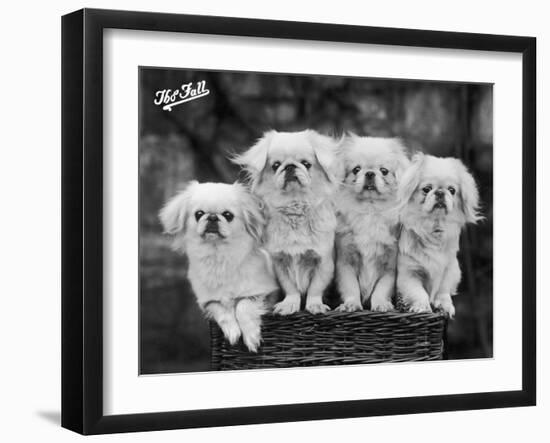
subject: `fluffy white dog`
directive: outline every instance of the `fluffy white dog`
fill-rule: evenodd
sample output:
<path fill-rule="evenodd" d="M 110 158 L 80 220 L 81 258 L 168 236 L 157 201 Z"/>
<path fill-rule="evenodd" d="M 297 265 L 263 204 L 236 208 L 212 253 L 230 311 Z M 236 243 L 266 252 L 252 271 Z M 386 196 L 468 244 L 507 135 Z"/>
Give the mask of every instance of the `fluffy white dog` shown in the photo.
<path fill-rule="evenodd" d="M 413 158 L 412 166 L 406 171 L 399 188 L 399 198 L 402 203 L 401 218 L 402 228 L 399 243 L 397 288 L 398 294 L 411 312 L 432 312 L 431 305 L 434 309 L 441 310 L 452 318 L 455 312 L 452 300 L 461 279 L 461 273 L 457 258 L 461 228 L 467 223 L 475 223 L 482 218 L 478 211 L 479 198 L 475 180 L 460 160 L 453 158 L 440 158 L 428 155 L 418 154 Z"/>
<path fill-rule="evenodd" d="M 233 160 L 244 167 L 249 176 L 253 192 L 262 198 L 265 205 L 267 224 L 265 235 L 265 245 L 272 257 L 278 280 L 285 293 L 285 298 L 274 307 L 275 314 L 288 315 L 299 311 L 301 304 L 301 295 L 306 293 L 306 310 L 315 314 L 327 312 L 330 308 L 323 303 L 323 293 L 333 277 L 334 267 L 334 238 L 336 219 L 332 197 L 337 185 L 336 141 L 311 130 L 297 132 L 267 132 L 253 147 Z"/>
<path fill-rule="evenodd" d="M 160 218 L 166 233 L 174 235 L 173 249 L 187 255 L 189 260 L 188 276 L 199 305 L 208 317 L 216 321 L 231 344 L 236 344 L 241 336 L 249 351 L 256 352 L 261 342 L 261 317 L 266 311 L 266 296 L 276 291 L 278 287 L 268 254 L 259 247 L 264 221 L 257 199 L 250 194 L 244 186 L 238 184 L 204 183 L 193 181 L 182 191 L 170 200 L 160 212 Z"/>
<path fill-rule="evenodd" d="M 343 184 L 337 200 L 338 216 L 338 226 L 336 234 L 336 283 L 343 302 L 337 310 L 351 312 L 362 309 L 362 304 L 370 300 L 370 310 L 386 312 L 393 309 L 392 298 L 395 292 L 395 284 L 397 260 L 397 235 L 398 228 L 397 193 L 398 181 L 409 164 L 404 147 L 398 139 L 391 138 L 363 137 L 352 135 L 344 139 L 339 152 L 344 168 Z"/>

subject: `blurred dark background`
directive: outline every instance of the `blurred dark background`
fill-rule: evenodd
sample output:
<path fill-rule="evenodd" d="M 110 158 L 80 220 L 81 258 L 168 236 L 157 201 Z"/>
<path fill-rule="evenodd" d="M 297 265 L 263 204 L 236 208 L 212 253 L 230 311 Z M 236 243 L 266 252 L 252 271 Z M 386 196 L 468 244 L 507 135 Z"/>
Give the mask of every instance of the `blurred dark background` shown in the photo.
<path fill-rule="evenodd" d="M 157 213 L 164 203 L 188 180 L 233 182 L 239 177 L 238 169 L 227 160 L 227 155 L 247 149 L 267 129 L 292 131 L 308 128 L 337 135 L 348 130 L 364 135 L 401 137 L 410 148 L 441 156 L 454 156 L 462 159 L 473 173 L 479 186 L 486 221 L 463 232 L 459 259 L 463 274 L 458 296 L 454 297 L 456 316 L 448 328 L 448 359 L 492 357 L 493 227 L 492 211 L 493 121 L 492 85 L 482 84 L 269 74 L 149 68 L 140 68 L 139 146 L 140 310 L 140 369 L 143 374 L 209 370 L 209 329 L 198 308 L 186 277 L 187 260 L 171 251 L 169 238 L 162 235 Z M 209 95 L 173 108 L 170 113 L 153 103 L 156 90 L 178 89 L 183 83 L 205 80 Z"/>

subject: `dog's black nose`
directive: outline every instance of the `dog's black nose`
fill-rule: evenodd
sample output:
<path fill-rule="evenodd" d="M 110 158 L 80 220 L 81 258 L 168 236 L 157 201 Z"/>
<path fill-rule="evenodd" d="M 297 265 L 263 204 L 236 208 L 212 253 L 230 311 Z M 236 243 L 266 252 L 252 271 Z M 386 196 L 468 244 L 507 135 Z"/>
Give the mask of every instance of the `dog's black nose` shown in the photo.
<path fill-rule="evenodd" d="M 440 199 L 444 197 L 444 193 L 443 191 L 438 189 L 434 193 L 436 197 L 436 198 Z"/>
<path fill-rule="evenodd" d="M 209 214 L 207 218 L 207 221 L 211 223 L 218 222 L 218 216 L 215 214 Z"/>
<path fill-rule="evenodd" d="M 296 165 L 291 163 L 290 163 L 286 165 L 284 169 L 285 171 L 290 172 L 294 171 L 296 169 Z"/>
<path fill-rule="evenodd" d="M 372 171 L 367 171 L 365 175 L 367 179 L 373 179 L 375 177 L 375 173 Z"/>

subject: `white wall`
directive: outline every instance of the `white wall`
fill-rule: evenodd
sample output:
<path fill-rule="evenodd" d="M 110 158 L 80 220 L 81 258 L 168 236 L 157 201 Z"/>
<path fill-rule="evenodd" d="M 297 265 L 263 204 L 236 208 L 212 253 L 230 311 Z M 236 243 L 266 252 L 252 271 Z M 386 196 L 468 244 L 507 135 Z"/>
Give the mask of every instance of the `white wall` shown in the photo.
<path fill-rule="evenodd" d="M 60 406 L 60 15 L 82 7 L 128 9 L 340 23 L 534 36 L 538 37 L 538 146 L 541 153 L 546 129 L 542 124 L 550 118 L 550 99 L 541 80 L 550 75 L 550 30 L 544 2 L 527 0 L 519 2 L 487 2 L 464 0 L 460 2 L 426 1 L 350 1 L 324 2 L 281 0 L 274 2 L 205 0 L 190 2 L 127 0 L 93 1 L 84 2 L 59 1 L 27 3 L 20 1 L 4 2 L 2 10 L 0 88 L 2 134 L 0 148 L 0 258 L 2 267 L 0 330 L 0 433 L 3 441 L 70 441 L 82 438 L 59 427 L 57 423 Z M 550 435 L 547 424 L 550 408 L 550 388 L 544 373 L 550 370 L 549 353 L 546 348 L 550 333 L 550 325 L 539 320 L 539 407 L 528 408 L 359 419 L 136 434 L 102 437 L 98 440 L 117 439 L 131 441 L 242 441 L 354 440 L 447 442 L 480 441 L 546 441 Z M 549 265 L 548 234 L 540 233 L 539 245 L 547 250 L 540 255 L 539 272 Z M 539 208 L 539 224 L 548 226 L 550 209 L 547 203 Z M 539 294 L 547 292 L 550 281 L 548 277 L 539 280 Z M 539 178 L 544 164 L 549 171 L 549 156 L 539 157 Z M 548 195 L 548 180 L 539 183 L 539 193 Z M 539 313 L 549 308 L 549 303 L 540 296 Z"/>

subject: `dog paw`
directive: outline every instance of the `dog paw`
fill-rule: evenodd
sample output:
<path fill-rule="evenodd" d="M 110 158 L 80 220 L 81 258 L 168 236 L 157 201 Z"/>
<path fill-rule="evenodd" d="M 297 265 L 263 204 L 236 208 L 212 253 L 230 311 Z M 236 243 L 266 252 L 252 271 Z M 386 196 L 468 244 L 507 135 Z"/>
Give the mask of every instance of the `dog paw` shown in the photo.
<path fill-rule="evenodd" d="M 393 311 L 394 307 L 391 301 L 387 300 L 383 300 L 385 301 L 377 302 L 375 303 L 371 302 L 371 310 L 377 312 L 386 312 Z"/>
<path fill-rule="evenodd" d="M 363 309 L 361 303 L 359 302 L 352 301 L 348 301 L 339 305 L 336 309 L 336 311 L 343 312 L 354 312 L 359 311 Z"/>
<path fill-rule="evenodd" d="M 300 307 L 300 301 L 293 301 L 283 300 L 275 305 L 273 310 L 274 314 L 283 315 L 281 316 L 289 315 L 293 314 L 299 311 Z"/>
<path fill-rule="evenodd" d="M 258 329 L 253 331 L 243 332 L 243 341 L 248 350 L 252 352 L 256 353 L 261 343 L 261 331 L 262 330 Z"/>
<path fill-rule="evenodd" d="M 409 306 L 408 311 L 414 313 L 432 313 L 432 310 L 430 306 L 429 302 L 415 302 Z"/>
<path fill-rule="evenodd" d="M 446 315 L 451 319 L 453 319 L 455 315 L 455 309 L 452 301 L 450 297 L 446 297 L 442 299 L 435 298 L 437 299 L 434 302 L 434 310 L 437 311 L 442 312 Z"/>
<path fill-rule="evenodd" d="M 223 322 L 220 326 L 226 338 L 231 345 L 235 345 L 238 341 L 241 336 L 241 330 L 237 322 Z"/>
<path fill-rule="evenodd" d="M 322 303 L 312 303 L 310 304 L 306 304 L 306 310 L 312 314 L 322 314 L 327 312 L 330 311 L 330 307 Z"/>

